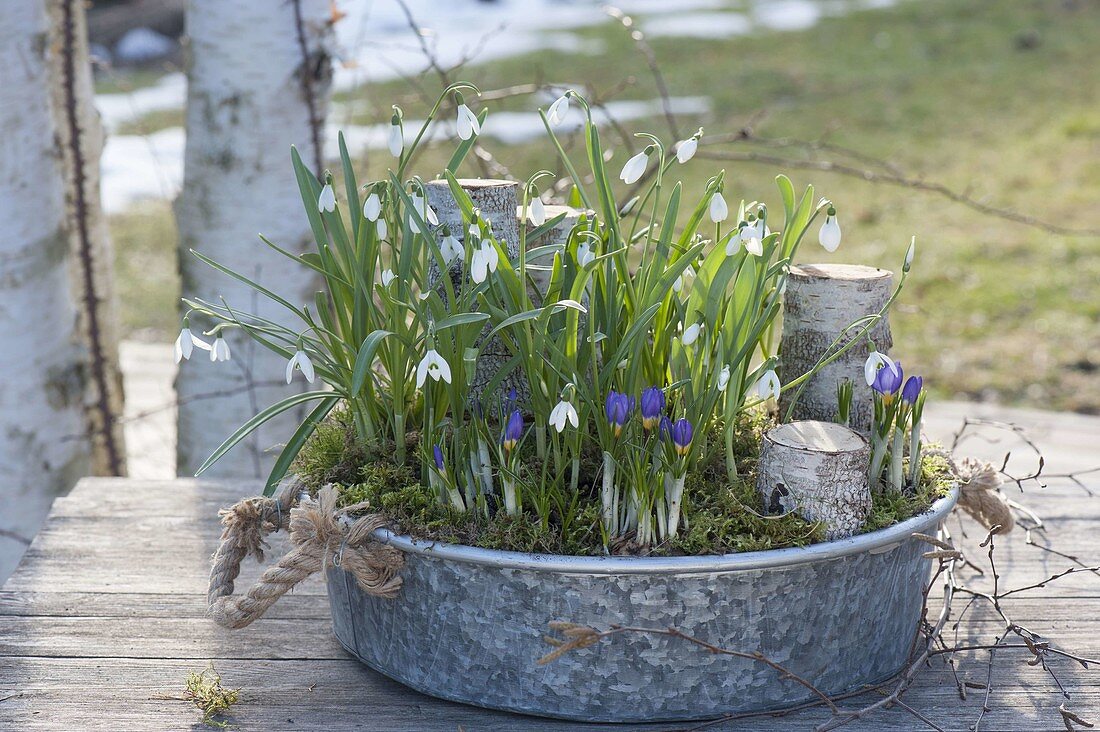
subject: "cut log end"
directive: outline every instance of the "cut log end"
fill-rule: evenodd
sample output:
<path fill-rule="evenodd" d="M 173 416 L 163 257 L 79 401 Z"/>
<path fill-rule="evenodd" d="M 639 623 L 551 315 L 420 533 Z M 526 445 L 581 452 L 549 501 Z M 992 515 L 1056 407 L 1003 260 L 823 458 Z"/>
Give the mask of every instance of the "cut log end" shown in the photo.
<path fill-rule="evenodd" d="M 806 519 L 824 524 L 827 540 L 845 538 L 857 533 L 862 527 L 871 507 L 871 495 L 868 478 L 870 451 L 868 443 L 861 435 L 839 424 L 817 421 L 802 421 L 781 425 L 770 430 L 764 435 L 758 469 L 757 488 L 769 513 L 797 513 Z"/>

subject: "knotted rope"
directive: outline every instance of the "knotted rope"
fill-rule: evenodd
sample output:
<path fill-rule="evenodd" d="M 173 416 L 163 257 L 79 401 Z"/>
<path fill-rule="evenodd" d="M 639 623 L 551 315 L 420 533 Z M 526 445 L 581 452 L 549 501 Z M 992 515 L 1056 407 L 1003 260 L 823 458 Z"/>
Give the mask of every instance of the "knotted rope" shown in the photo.
<path fill-rule="evenodd" d="M 395 597 L 403 582 L 398 574 L 405 561 L 401 552 L 372 538 L 372 532 L 386 524 L 381 514 L 366 514 L 349 523 L 348 517 L 368 509 L 368 504 L 358 504 L 342 509 L 337 508 L 337 490 L 332 486 L 322 487 L 316 499 L 307 497 L 298 502 L 299 484 L 289 484 L 276 498 L 261 497 L 245 499 L 220 512 L 224 528 L 220 544 L 214 556 L 208 592 L 208 613 L 219 625 L 233 629 L 245 627 L 258 618 L 283 595 L 309 576 L 330 566 L 337 566 L 351 573 L 365 593 L 381 597 Z M 232 596 L 243 559 L 251 556 L 262 562 L 268 533 L 289 528 L 292 548 L 241 597 Z"/>

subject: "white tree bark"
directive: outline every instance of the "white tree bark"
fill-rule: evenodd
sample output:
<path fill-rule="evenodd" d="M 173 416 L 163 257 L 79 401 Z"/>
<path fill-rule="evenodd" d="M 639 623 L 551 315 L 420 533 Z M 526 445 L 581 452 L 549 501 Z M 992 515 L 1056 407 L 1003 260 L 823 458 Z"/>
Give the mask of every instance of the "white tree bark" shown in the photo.
<path fill-rule="evenodd" d="M 493 234 L 503 244 L 510 260 L 515 264 L 519 250 L 518 221 L 516 215 L 519 184 L 513 181 L 486 179 L 459 179 L 459 184 L 471 199 L 473 205 L 480 213 L 481 218 L 491 223 Z M 466 246 L 467 227 L 463 222 L 462 214 L 445 180 L 434 180 L 426 184 L 427 203 L 437 212 L 439 222 L 435 234 L 441 240 L 446 228 Z M 481 399 L 484 389 L 501 368 L 511 359 L 511 354 L 499 337 L 479 342 L 479 354 L 474 377 L 470 389 L 471 400 Z M 526 393 L 526 385 L 519 369 L 502 383 L 504 392 L 514 387 L 522 399 Z M 448 271 L 455 293 L 460 293 L 465 276 L 462 262 L 456 260 Z M 433 283 L 439 275 L 434 265 L 430 270 L 429 278 Z"/>
<path fill-rule="evenodd" d="M 58 148 L 58 111 L 51 101 L 51 54 L 57 52 L 51 35 L 47 7 L 43 0 L 9 0 L 0 4 L 0 222 L 0 339 L 6 345 L 0 352 L 0 469 L 4 477 L 0 487 L 0 579 L 8 576 L 45 516 L 55 496 L 68 490 L 76 478 L 86 473 L 90 461 L 84 406 L 87 378 L 79 328 L 75 268 L 69 246 L 66 216 L 66 177 Z"/>
<path fill-rule="evenodd" d="M 327 0 L 289 0 L 285 2 L 255 2 L 251 0 L 190 0 L 186 20 L 190 56 L 184 186 L 176 205 L 183 294 L 217 302 L 223 296 L 230 305 L 281 322 L 291 323 L 283 309 L 190 256 L 191 247 L 257 281 L 298 305 L 311 303 L 316 283 L 309 270 L 272 251 L 256 238 L 259 232 L 296 254 L 312 247 L 312 237 L 290 162 L 290 145 L 296 145 L 307 165 L 317 168 L 331 83 L 331 64 L 323 49 L 331 30 Z M 252 343 L 243 334 L 230 333 L 231 362 L 211 365 L 202 351 L 182 366 L 176 383 L 179 400 L 178 471 L 190 475 L 231 432 L 263 408 L 303 386 L 300 380 L 291 387 L 282 382 L 285 360 Z M 209 471 L 212 476 L 263 476 L 295 426 L 292 414 L 262 427 Z"/>
<path fill-rule="evenodd" d="M 867 440 L 852 430 L 832 422 L 800 421 L 777 426 L 764 434 L 757 474 L 757 488 L 768 513 L 795 512 L 810 521 L 820 521 L 825 525 L 827 538 L 831 540 L 851 536 L 861 528 L 871 508 L 871 495 L 868 478 L 870 452 Z"/>
<path fill-rule="evenodd" d="M 784 298 L 783 324 L 780 351 L 780 379 L 785 384 L 810 371 L 834 341 L 857 319 L 880 311 L 892 292 L 893 272 L 864 266 L 842 264 L 792 265 Z M 873 411 L 871 395 L 864 378 L 864 365 L 868 350 L 858 344 L 843 356 L 823 369 L 806 385 L 795 406 L 792 419 L 833 421 L 837 411 L 837 386 L 845 380 L 850 380 L 854 386 L 849 425 L 865 433 L 870 429 Z M 868 334 L 879 352 L 887 353 L 892 345 L 888 319 L 884 318 Z M 780 404 L 780 414 L 784 416 L 797 389 L 784 391 Z M 852 328 L 839 345 L 843 345 L 860 332 L 861 328 Z"/>
<path fill-rule="evenodd" d="M 88 51 L 86 21 L 83 0 L 47 0 L 51 31 L 49 71 L 58 147 L 65 176 L 66 212 L 69 247 L 75 261 L 73 290 L 77 295 L 79 326 L 85 353 L 87 382 L 85 402 L 93 453 L 92 471 L 98 475 L 126 475 L 126 453 L 121 420 L 123 409 L 123 388 L 118 356 L 117 301 L 114 292 L 113 255 L 106 219 L 101 210 L 99 164 L 105 137 L 94 103 L 94 88 Z"/>

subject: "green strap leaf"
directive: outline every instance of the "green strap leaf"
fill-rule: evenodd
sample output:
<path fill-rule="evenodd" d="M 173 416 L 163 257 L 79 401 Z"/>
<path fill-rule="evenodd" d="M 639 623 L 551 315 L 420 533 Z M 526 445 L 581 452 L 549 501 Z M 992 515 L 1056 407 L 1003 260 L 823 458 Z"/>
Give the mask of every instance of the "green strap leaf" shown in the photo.
<path fill-rule="evenodd" d="M 351 384 L 351 395 L 357 395 L 364 385 L 379 346 L 385 338 L 394 334 L 390 331 L 380 329 L 374 331 L 365 338 L 360 347 L 353 368 Z"/>
<path fill-rule="evenodd" d="M 281 452 L 268 478 L 263 492 L 263 496 L 272 496 L 299 452 L 305 443 L 317 427 L 340 400 L 339 396 L 333 394 L 324 398 L 318 406 L 312 411 L 298 428 Z"/>

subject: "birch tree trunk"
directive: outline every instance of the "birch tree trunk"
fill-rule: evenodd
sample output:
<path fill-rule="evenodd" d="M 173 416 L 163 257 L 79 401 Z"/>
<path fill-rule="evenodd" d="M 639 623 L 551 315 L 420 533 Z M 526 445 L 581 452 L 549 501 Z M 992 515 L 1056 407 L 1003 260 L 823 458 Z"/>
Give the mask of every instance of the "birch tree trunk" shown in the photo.
<path fill-rule="evenodd" d="M 55 9 L 42 0 L 9 0 L 0 4 L 0 222 L 0 337 L 5 346 L 0 353 L 0 451 L 0 579 L 9 575 L 56 497 L 89 469 L 91 453 L 85 407 L 89 375 L 82 341 L 77 268 L 70 245 L 65 160 L 57 147 L 63 138 L 64 118 L 50 91 L 57 83 L 59 40 L 51 15 Z M 83 6 L 74 7 L 79 16 Z"/>
<path fill-rule="evenodd" d="M 299 254 L 310 246 L 311 235 L 290 162 L 290 145 L 296 145 L 316 174 L 322 165 L 323 126 L 331 84 L 331 65 L 323 48 L 331 31 L 330 10 L 327 0 L 290 0 L 286 2 L 256 2 L 252 0 L 191 0 L 185 21 L 190 47 L 184 186 L 176 205 L 183 293 L 217 303 L 222 296 L 232 306 L 290 325 L 286 311 L 189 255 L 192 248 L 271 289 L 297 305 L 310 304 L 316 283 L 309 270 L 272 251 L 256 238 L 260 232 L 284 248 Z M 176 384 L 179 401 L 178 471 L 190 475 L 229 434 L 263 408 L 303 386 L 300 380 L 289 388 L 283 380 L 285 360 L 257 346 L 239 332 L 227 333 L 233 360 L 214 365 L 198 350 L 196 362 L 182 364 Z M 262 427 L 212 468 L 211 476 L 263 476 L 296 424 L 289 415 Z"/>
<path fill-rule="evenodd" d="M 892 292 L 893 272 L 866 266 L 841 264 L 792 265 L 785 293 L 779 376 L 784 385 L 810 371 L 834 341 L 858 318 L 879 312 Z M 857 344 L 843 356 L 821 370 L 806 384 L 795 405 L 792 419 L 833 421 L 837 411 L 837 386 L 845 380 L 852 381 L 853 393 L 849 425 L 864 434 L 870 429 L 873 412 L 871 393 L 865 381 L 864 371 L 867 349 Z M 887 317 L 883 318 L 867 333 L 879 351 L 886 354 L 893 344 Z M 787 390 L 780 399 L 780 414 L 785 416 L 791 400 L 798 390 Z M 842 346 L 863 329 L 853 328 L 837 346 Z"/>

